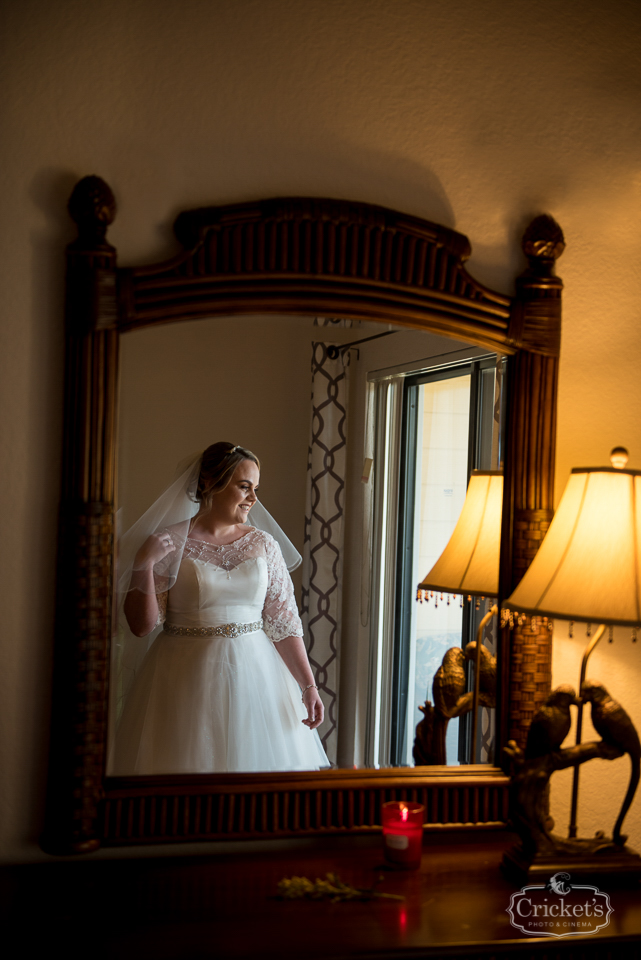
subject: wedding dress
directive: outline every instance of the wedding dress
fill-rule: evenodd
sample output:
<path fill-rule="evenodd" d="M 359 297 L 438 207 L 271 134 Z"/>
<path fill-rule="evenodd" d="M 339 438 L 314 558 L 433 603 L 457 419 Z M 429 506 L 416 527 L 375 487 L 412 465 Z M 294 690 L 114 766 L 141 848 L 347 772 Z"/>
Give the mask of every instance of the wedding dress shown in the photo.
<path fill-rule="evenodd" d="M 252 527 L 242 538 L 222 547 L 187 537 L 175 585 L 158 600 L 164 627 L 147 653 L 128 694 L 116 736 L 109 772 L 113 775 L 312 770 L 330 766 L 317 733 L 301 722 L 307 716 L 299 687 L 274 646 L 287 636 L 303 636 L 290 577 L 277 542 L 267 533 Z M 220 635 L 209 635 L 217 627 Z"/>

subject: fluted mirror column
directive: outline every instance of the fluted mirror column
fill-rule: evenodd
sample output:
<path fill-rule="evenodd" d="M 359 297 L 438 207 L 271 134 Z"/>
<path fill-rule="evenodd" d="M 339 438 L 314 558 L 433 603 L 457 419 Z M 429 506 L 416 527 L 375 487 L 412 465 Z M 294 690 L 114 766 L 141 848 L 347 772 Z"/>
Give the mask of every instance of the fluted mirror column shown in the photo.
<path fill-rule="evenodd" d="M 501 567 L 501 597 L 507 597 L 525 573 L 549 527 L 554 511 L 554 471 L 559 351 L 560 345 L 562 280 L 555 275 L 555 263 L 565 248 L 562 230 L 550 216 L 539 216 L 526 229 L 521 245 L 530 265 L 517 279 L 516 297 L 510 324 L 510 336 L 523 347 L 510 362 L 508 408 L 510 412 L 505 479 L 504 544 L 511 544 L 511 553 L 504 551 Z M 527 618 L 523 623 L 503 632 L 504 650 L 509 648 L 509 657 L 502 657 L 503 679 L 509 666 L 510 688 L 509 710 L 502 713 L 508 727 L 499 735 L 499 743 L 512 738 L 523 747 L 532 717 L 551 689 L 551 634 L 546 623 Z"/>
<path fill-rule="evenodd" d="M 116 392 L 118 346 L 116 288 L 116 251 L 105 240 L 107 227 L 115 217 L 115 200 L 105 182 L 88 176 L 78 183 L 69 201 L 69 210 L 78 227 L 78 238 L 67 249 L 67 309 L 65 427 L 59 543 L 51 765 L 45 847 L 52 852 L 84 852 L 100 845 L 96 835 L 98 804 L 101 798 L 106 736 L 109 647 L 113 571 Z"/>

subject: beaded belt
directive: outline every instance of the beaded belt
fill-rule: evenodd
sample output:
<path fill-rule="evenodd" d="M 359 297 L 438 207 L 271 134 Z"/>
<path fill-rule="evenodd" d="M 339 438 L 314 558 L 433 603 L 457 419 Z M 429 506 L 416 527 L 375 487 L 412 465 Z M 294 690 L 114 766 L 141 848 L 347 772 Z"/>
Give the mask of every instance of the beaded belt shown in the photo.
<path fill-rule="evenodd" d="M 229 638 L 236 638 L 240 636 L 258 631 L 263 627 L 263 619 L 249 623 L 230 623 L 207 627 L 183 627 L 165 623 L 164 628 L 165 633 L 172 636 L 203 637 L 221 636 Z"/>

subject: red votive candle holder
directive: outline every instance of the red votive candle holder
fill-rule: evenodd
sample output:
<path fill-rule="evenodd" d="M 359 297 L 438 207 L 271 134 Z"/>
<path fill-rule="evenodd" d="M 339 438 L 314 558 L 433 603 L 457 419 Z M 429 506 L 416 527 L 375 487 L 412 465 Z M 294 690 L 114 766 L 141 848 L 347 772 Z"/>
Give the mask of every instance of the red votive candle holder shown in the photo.
<path fill-rule="evenodd" d="M 386 860 L 397 867 L 404 869 L 417 869 L 421 864 L 424 813 L 424 806 L 420 803 L 401 801 L 383 803 L 382 812 L 383 839 Z"/>

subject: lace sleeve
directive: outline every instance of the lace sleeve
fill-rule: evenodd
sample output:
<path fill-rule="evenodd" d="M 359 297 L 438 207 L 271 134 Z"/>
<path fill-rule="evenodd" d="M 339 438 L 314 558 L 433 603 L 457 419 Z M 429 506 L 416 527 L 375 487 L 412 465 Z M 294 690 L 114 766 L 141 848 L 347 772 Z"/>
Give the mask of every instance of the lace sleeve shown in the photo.
<path fill-rule="evenodd" d="M 158 617 L 156 622 L 156 626 L 160 626 L 164 624 L 166 620 L 167 613 L 168 591 L 166 590 L 163 592 L 157 593 L 156 597 L 158 606 Z"/>
<path fill-rule="evenodd" d="M 303 637 L 303 630 L 294 595 L 292 582 L 279 546 L 271 536 L 265 535 L 265 549 L 269 580 L 263 611 L 264 630 L 273 643 L 290 636 Z"/>

